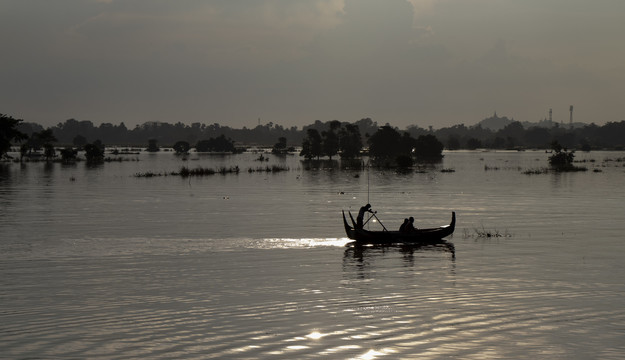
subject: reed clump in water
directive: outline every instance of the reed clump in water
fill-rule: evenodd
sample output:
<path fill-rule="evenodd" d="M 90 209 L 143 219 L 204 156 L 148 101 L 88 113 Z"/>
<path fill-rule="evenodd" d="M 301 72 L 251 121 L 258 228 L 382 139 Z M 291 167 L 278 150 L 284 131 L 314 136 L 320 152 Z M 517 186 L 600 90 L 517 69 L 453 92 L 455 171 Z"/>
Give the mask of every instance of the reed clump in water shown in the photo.
<path fill-rule="evenodd" d="M 240 174 L 240 169 L 238 165 L 233 167 L 223 167 L 215 169 L 211 168 L 201 168 L 203 167 L 194 168 L 182 167 L 180 171 L 166 172 L 150 172 L 138 173 L 133 176 L 138 177 L 144 177 L 173 176 L 190 177 L 209 176 L 217 174 L 225 175 L 230 174 Z M 249 168 L 248 173 L 264 172 L 265 173 L 276 173 L 290 170 L 290 167 L 284 166 L 273 165 L 263 167 Z"/>
<path fill-rule="evenodd" d="M 464 233 L 463 238 L 492 238 L 511 237 L 512 235 L 507 230 L 502 233 L 496 229 L 492 230 L 486 229 L 483 225 L 482 228 L 473 228 L 473 233 L 464 228 Z"/>
<path fill-rule="evenodd" d="M 229 168 L 223 167 L 217 169 L 209 168 L 202 168 L 200 167 L 192 169 L 187 167 L 183 167 L 177 172 L 175 171 L 167 173 L 168 172 L 150 172 L 138 173 L 133 176 L 138 177 L 147 177 L 170 176 L 179 176 L 183 177 L 200 176 L 208 176 L 218 174 L 226 175 L 227 174 L 237 174 L 240 172 L 240 168 L 238 166 L 234 166 Z"/>
<path fill-rule="evenodd" d="M 260 167 L 252 168 L 248 168 L 248 173 L 261 172 L 271 173 L 275 173 L 289 170 L 289 167 L 285 166 L 271 165 L 273 166 Z"/>
<path fill-rule="evenodd" d="M 528 169 L 522 172 L 523 174 L 530 175 L 545 174 L 549 173 L 549 169 L 547 168 L 535 168 L 533 169 Z"/>

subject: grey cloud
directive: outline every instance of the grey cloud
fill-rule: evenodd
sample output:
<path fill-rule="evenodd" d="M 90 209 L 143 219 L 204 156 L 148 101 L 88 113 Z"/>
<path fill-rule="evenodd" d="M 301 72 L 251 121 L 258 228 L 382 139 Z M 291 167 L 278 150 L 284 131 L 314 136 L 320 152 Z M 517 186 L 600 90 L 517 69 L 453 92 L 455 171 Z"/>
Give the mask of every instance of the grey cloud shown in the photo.
<path fill-rule="evenodd" d="M 70 117 L 133 124 L 149 120 L 219 122 L 233 126 L 254 125 L 258 117 L 286 125 L 304 125 L 316 119 L 353 121 L 365 116 L 400 126 L 412 124 L 440 126 L 476 122 L 494 110 L 509 117 L 532 121 L 544 116 L 549 107 L 563 107 L 574 102 L 580 118 L 600 122 L 619 120 L 619 94 L 623 94 L 623 51 L 616 40 L 625 28 L 616 18 L 623 5 L 598 0 L 596 8 L 577 1 L 562 10 L 543 2 L 420 0 L 367 0 L 151 1 L 137 0 L 36 2 L 21 0 L 7 2 L 0 15 L 0 35 L 5 51 L 13 56 L 4 57 L 0 78 L 6 86 L 0 92 L 1 111 L 32 121 L 56 123 Z M 577 44 L 567 32 L 585 40 Z M 585 20 L 580 25 L 568 21 L 576 18 Z"/>

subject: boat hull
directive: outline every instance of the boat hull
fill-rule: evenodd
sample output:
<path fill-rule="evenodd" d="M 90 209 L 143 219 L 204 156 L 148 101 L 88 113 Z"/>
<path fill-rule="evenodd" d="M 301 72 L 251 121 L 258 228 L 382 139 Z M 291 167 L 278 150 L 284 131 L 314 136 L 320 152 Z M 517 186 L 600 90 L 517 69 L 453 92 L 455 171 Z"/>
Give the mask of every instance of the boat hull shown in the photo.
<path fill-rule="evenodd" d="M 343 217 L 344 225 L 347 236 L 358 244 L 395 244 L 399 243 L 420 244 L 434 244 L 444 242 L 444 238 L 454 233 L 456 219 L 455 212 L 452 212 L 451 224 L 435 228 L 423 229 L 418 229 L 407 233 L 398 231 L 371 231 L 363 229 L 357 229 L 353 220 L 352 214 L 348 212 L 351 219 L 352 224 L 350 225 L 347 220 L 343 210 Z"/>

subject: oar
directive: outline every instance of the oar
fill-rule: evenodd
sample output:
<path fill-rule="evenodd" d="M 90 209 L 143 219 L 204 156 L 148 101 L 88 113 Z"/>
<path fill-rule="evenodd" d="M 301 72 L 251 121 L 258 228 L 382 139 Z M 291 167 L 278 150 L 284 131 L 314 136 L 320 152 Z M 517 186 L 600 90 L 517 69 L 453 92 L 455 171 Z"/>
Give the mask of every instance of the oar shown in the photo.
<path fill-rule="evenodd" d="M 383 227 L 384 231 L 389 231 L 386 228 L 376 215 L 377 211 L 376 212 L 372 212 L 372 215 L 363 223 L 363 227 L 368 223 L 371 218 L 375 217 L 376 219 L 380 224 Z"/>
<path fill-rule="evenodd" d="M 379 219 L 376 215 L 377 212 L 374 212 L 372 216 L 373 217 L 375 217 L 378 222 L 379 222 L 382 227 L 383 227 L 384 231 L 388 231 L 384 225 Z"/>

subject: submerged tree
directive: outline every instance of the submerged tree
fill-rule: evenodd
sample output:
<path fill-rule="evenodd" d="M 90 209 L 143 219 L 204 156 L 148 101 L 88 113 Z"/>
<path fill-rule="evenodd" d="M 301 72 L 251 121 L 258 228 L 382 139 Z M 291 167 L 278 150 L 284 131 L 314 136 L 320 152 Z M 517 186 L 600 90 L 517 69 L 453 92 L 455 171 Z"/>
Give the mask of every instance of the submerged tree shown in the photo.
<path fill-rule="evenodd" d="M 155 139 L 150 139 L 148 142 L 148 146 L 147 151 L 150 152 L 156 152 L 160 151 L 160 149 L 157 144 L 157 140 Z"/>
<path fill-rule="evenodd" d="M 48 129 L 33 133 L 31 137 L 28 140 L 26 149 L 30 154 L 33 151 L 38 151 L 43 148 L 46 161 L 49 161 L 56 155 L 53 143 L 57 141 L 57 139 L 54 135 L 52 129 Z"/>
<path fill-rule="evenodd" d="M 24 120 L 19 119 L 15 119 L 12 117 L 4 114 L 0 114 L 0 157 L 4 156 L 10 149 L 12 141 L 20 142 L 27 139 L 27 135 L 17 130 L 17 126 Z"/>
<path fill-rule="evenodd" d="M 104 157 L 105 147 L 100 140 L 97 140 L 93 143 L 84 145 L 85 155 L 88 164 L 95 164 L 100 163 L 104 161 Z"/>
<path fill-rule="evenodd" d="M 287 152 L 287 141 L 286 137 L 280 137 L 277 143 L 273 145 L 272 152 L 274 154 L 286 154 Z"/>
<path fill-rule="evenodd" d="M 307 129 L 307 137 L 303 140 L 302 149 L 299 156 L 303 156 L 307 159 L 311 159 L 316 157 L 318 159 L 323 155 L 322 148 L 322 139 L 319 133 L 316 129 Z"/>
<path fill-rule="evenodd" d="M 418 160 L 423 161 L 434 161 L 439 160 L 443 157 L 442 152 L 444 147 L 443 143 L 438 140 L 436 136 L 431 134 L 419 136 L 415 141 L 414 152 Z"/>
<path fill-rule="evenodd" d="M 339 130 L 339 146 L 341 153 L 341 158 L 352 159 L 359 156 L 363 145 L 360 132 L 358 126 L 354 124 L 347 124 Z"/>
<path fill-rule="evenodd" d="M 551 148 L 554 154 L 549 157 L 549 163 L 551 167 L 557 170 L 564 170 L 562 171 L 570 170 L 574 168 L 573 164 L 574 154 L 573 150 L 569 152 L 566 148 L 562 147 L 558 141 L 552 141 Z"/>
<path fill-rule="evenodd" d="M 61 156 L 63 163 L 68 164 L 74 163 L 76 160 L 78 151 L 72 147 L 68 146 L 60 150 Z"/>
<path fill-rule="evenodd" d="M 173 146 L 174 151 L 179 155 L 182 154 L 187 154 L 190 148 L 190 144 L 186 141 L 177 141 Z"/>
<path fill-rule="evenodd" d="M 203 140 L 199 141 L 196 145 L 196 151 L 201 152 L 235 152 L 236 150 L 233 139 L 227 138 L 223 134 L 216 138 L 211 138 L 207 140 Z"/>
<path fill-rule="evenodd" d="M 378 129 L 368 140 L 370 157 L 371 156 L 378 159 L 390 159 L 400 155 L 407 155 L 402 152 L 400 142 L 401 144 L 401 134 L 389 125 L 387 125 Z"/>
<path fill-rule="evenodd" d="M 392 167 L 396 166 L 401 167 L 409 167 L 413 164 L 412 151 L 416 143 L 415 139 L 411 137 L 406 131 L 403 135 L 387 124 L 381 128 L 368 139 L 369 147 L 369 153 L 376 163 L 383 166 Z"/>
<path fill-rule="evenodd" d="M 322 131 L 322 149 L 323 155 L 328 156 L 330 160 L 338 153 L 339 149 L 339 138 L 336 132 L 336 130 L 340 128 L 341 124 L 338 120 L 334 120 L 329 123 L 329 130 Z"/>

